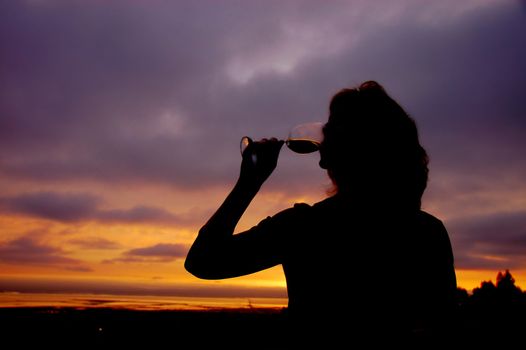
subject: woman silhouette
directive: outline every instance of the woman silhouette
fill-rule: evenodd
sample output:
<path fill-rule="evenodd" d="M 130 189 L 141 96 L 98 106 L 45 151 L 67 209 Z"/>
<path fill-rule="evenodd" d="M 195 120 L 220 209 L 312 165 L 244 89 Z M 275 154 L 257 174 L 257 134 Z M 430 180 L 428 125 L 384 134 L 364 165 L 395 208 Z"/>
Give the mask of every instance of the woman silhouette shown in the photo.
<path fill-rule="evenodd" d="M 254 142 L 249 146 L 257 155 L 257 164 L 252 163 L 250 155 L 243 157 L 239 179 L 232 191 L 217 211 L 201 229 L 187 256 L 185 267 L 191 274 L 204 279 L 221 279 L 249 274 L 281 264 L 286 277 L 289 302 L 287 311 L 290 318 L 290 344 L 340 344 L 344 341 L 371 345 L 407 345 L 435 340 L 443 337 L 450 324 L 455 302 L 456 281 L 451 247 L 447 231 L 440 220 L 419 209 L 428 178 L 428 156 L 420 144 L 415 123 L 378 83 L 369 80 L 356 88 L 340 90 L 331 100 L 329 118 L 323 129 L 324 139 L 320 147 L 320 167 L 327 170 L 335 189 L 330 197 L 311 206 L 301 203 L 265 219 L 250 230 L 234 235 L 235 226 L 261 186 L 274 170 L 283 142 L 273 139 Z"/>

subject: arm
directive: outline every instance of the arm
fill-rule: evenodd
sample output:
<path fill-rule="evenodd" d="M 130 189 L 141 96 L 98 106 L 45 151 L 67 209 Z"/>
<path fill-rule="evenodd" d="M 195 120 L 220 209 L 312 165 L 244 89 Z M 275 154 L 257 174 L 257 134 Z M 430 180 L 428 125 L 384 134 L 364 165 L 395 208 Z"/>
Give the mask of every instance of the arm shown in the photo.
<path fill-rule="evenodd" d="M 223 203 L 215 213 L 201 229 L 186 258 L 185 267 L 189 272 L 200 278 L 211 279 L 217 279 L 237 276 L 251 272 L 257 268 L 262 269 L 269 266 L 268 261 L 252 262 L 249 269 L 242 264 L 246 262 L 245 248 L 255 243 L 245 239 L 236 239 L 233 234 L 235 228 L 241 217 L 263 184 L 276 167 L 279 153 L 284 141 L 273 139 L 252 143 L 244 152 L 239 179 L 232 190 Z M 257 162 L 253 164 L 251 154 L 257 154 Z"/>

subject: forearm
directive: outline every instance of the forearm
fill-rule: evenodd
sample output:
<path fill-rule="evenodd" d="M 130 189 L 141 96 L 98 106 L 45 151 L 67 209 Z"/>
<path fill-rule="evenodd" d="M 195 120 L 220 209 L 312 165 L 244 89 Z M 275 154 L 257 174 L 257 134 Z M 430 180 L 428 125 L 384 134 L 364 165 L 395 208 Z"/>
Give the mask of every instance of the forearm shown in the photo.
<path fill-rule="evenodd" d="M 185 268 L 194 275 L 201 278 L 213 278 L 214 272 L 214 268 L 219 268 L 220 263 L 224 260 L 221 255 L 225 253 L 225 248 L 234 232 L 236 226 L 245 211 L 259 190 L 259 186 L 252 186 L 243 181 L 239 180 L 221 206 L 201 229 L 187 256 L 185 263 Z"/>
<path fill-rule="evenodd" d="M 259 186 L 249 184 L 241 180 L 238 180 L 234 187 L 221 206 L 201 229 L 198 238 L 208 238 L 209 235 L 213 239 L 214 237 L 221 238 L 232 235 L 238 222 L 259 190 Z"/>
<path fill-rule="evenodd" d="M 186 258 L 185 267 L 188 271 L 200 278 L 220 278 L 225 275 L 232 275 L 231 271 L 226 272 L 223 270 L 232 270 L 228 256 L 231 251 L 232 238 L 235 228 L 241 217 L 263 184 L 276 167 L 278 156 L 284 141 L 272 139 L 252 143 L 244 154 L 239 179 L 234 187 L 223 203 L 215 213 L 201 229 Z M 257 155 L 257 162 L 253 161 L 251 154 Z"/>

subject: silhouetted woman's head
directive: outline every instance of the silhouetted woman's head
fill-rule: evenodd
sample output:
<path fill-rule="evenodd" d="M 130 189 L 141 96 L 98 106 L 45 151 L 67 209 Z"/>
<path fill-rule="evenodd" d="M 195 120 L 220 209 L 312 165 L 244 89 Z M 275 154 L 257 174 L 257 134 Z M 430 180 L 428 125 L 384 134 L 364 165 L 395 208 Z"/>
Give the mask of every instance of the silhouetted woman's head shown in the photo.
<path fill-rule="evenodd" d="M 420 209 L 422 195 L 426 187 L 428 176 L 428 158 L 426 152 L 419 142 L 416 124 L 401 107 L 398 103 L 388 96 L 382 86 L 372 80 L 362 84 L 357 88 L 340 90 L 331 100 L 329 120 L 324 127 L 324 139 L 320 151 L 321 155 L 320 166 L 327 170 L 337 193 L 350 196 L 371 203 L 386 203 L 395 204 L 402 208 Z"/>

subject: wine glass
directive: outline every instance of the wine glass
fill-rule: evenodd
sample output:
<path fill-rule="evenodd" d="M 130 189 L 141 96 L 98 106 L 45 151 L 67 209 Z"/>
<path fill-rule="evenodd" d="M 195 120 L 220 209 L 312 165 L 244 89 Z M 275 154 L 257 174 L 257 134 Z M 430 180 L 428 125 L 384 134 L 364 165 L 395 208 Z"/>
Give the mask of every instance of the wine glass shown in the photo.
<path fill-rule="evenodd" d="M 288 137 L 284 141 L 288 148 L 292 150 L 293 152 L 303 154 L 312 153 L 319 150 L 319 148 L 323 139 L 323 127 L 324 123 L 320 122 L 311 122 L 297 125 L 290 130 Z M 241 138 L 240 146 L 241 154 L 243 155 L 246 148 L 253 142 L 251 138 L 247 136 Z M 256 163 L 257 159 L 256 154 L 251 155 L 253 163 Z"/>
<path fill-rule="evenodd" d="M 323 139 L 323 129 L 324 123 L 320 122 L 313 122 L 309 123 L 300 124 L 292 128 L 285 143 L 289 149 L 297 153 L 304 154 L 312 153 L 318 151 L 320 146 Z"/>

